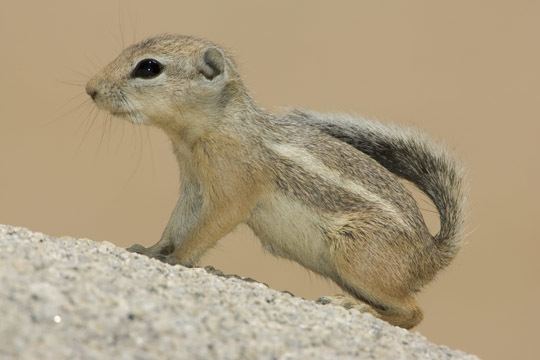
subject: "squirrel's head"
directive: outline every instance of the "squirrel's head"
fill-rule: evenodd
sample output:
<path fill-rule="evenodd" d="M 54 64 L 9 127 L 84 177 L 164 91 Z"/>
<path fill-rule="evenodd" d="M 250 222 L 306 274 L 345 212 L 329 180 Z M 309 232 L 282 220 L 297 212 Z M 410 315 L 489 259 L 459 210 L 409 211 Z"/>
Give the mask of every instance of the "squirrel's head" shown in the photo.
<path fill-rule="evenodd" d="M 86 86 L 86 91 L 98 106 L 114 115 L 127 118 L 137 124 L 171 125 L 180 121 L 184 114 L 217 114 L 234 96 L 241 85 L 232 59 L 226 55 L 224 50 L 209 41 L 181 35 L 160 35 L 143 41 L 127 48 L 113 61 L 91 79 Z"/>

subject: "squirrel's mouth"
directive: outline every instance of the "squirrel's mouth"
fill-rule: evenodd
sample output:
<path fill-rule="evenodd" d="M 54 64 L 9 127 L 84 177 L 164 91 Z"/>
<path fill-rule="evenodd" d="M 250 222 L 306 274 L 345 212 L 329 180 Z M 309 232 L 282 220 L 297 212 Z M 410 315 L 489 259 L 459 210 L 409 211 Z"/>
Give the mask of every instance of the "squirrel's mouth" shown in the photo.
<path fill-rule="evenodd" d="M 107 112 L 114 116 L 121 117 L 129 117 L 127 116 L 133 115 L 133 111 L 124 108 L 113 104 L 110 104 L 106 101 L 104 101 L 100 99 L 93 99 L 95 104 L 98 108 Z"/>

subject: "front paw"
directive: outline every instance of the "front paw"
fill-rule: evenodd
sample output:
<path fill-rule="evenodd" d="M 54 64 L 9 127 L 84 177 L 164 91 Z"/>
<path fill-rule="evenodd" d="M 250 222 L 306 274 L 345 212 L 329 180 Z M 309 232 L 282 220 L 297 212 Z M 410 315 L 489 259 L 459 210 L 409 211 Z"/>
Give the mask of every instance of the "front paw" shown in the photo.
<path fill-rule="evenodd" d="M 139 244 L 135 244 L 125 249 L 130 252 L 146 255 L 148 253 L 148 249 L 145 247 Z"/>
<path fill-rule="evenodd" d="M 164 248 L 160 251 L 156 253 L 155 251 L 145 247 L 139 244 L 135 244 L 125 249 L 128 250 L 127 251 L 147 256 L 171 265 L 181 264 L 172 253 L 174 251 L 174 247 L 168 246 Z"/>

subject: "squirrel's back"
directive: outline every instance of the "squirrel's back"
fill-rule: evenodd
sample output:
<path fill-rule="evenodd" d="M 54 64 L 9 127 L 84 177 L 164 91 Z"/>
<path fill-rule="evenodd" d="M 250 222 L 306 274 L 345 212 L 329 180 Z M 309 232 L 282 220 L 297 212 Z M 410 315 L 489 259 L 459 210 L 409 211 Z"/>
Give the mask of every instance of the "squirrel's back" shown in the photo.
<path fill-rule="evenodd" d="M 353 117 L 341 114 L 323 114 L 315 112 L 296 110 L 289 114 L 289 119 L 318 129 L 350 145 L 368 155 L 394 174 L 413 183 L 421 190 L 426 193 L 436 206 L 440 216 L 440 231 L 432 237 L 440 254 L 441 267 L 446 266 L 455 256 L 459 249 L 463 231 L 465 213 L 466 191 L 464 180 L 464 171 L 455 158 L 441 145 L 436 143 L 416 129 L 384 124 L 376 121 Z"/>

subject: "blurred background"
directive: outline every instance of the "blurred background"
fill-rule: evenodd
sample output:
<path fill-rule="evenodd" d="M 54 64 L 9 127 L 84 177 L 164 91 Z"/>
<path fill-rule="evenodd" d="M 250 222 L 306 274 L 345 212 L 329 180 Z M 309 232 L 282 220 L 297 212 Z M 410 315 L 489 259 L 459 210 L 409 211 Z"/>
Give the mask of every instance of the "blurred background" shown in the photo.
<path fill-rule="evenodd" d="M 19 225 L 46 233 L 105 240 L 124 246 L 134 243 L 149 245 L 158 240 L 177 198 L 179 175 L 167 138 L 156 129 L 135 126 L 97 113 L 84 92 L 84 82 L 130 43 L 161 32 L 190 34 L 209 38 L 234 51 L 245 81 L 261 106 L 274 111 L 293 106 L 331 112 L 340 111 L 415 126 L 448 144 L 466 163 L 471 181 L 470 215 L 465 246 L 455 262 L 421 293 L 419 300 L 426 316 L 417 330 L 430 340 L 492 359 L 535 359 L 539 317 L 536 307 L 540 301 L 538 252 L 540 248 L 539 222 L 540 133 L 540 2 L 531 0 L 499 1 L 239 1 L 67 1 L 26 2 L 1 0 L 0 17 L 0 223 Z M 241 226 L 204 257 L 203 264 L 211 264 L 225 272 L 244 275 L 310 299 L 338 292 L 338 288 L 297 265 L 265 254 L 248 228 Z M 437 227 L 432 212 L 428 221 Z M 422 201 L 422 208 L 434 209 Z"/>

